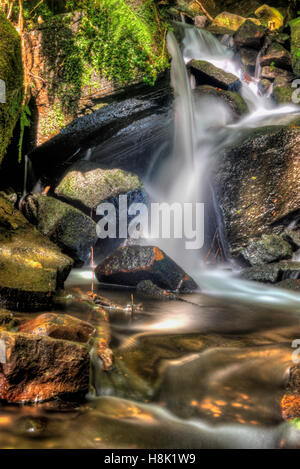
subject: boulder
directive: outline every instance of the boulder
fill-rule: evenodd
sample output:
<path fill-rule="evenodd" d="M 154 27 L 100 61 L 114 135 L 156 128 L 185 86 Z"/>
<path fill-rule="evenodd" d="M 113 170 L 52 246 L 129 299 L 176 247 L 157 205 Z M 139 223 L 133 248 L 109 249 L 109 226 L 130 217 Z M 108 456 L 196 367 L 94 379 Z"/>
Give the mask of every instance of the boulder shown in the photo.
<path fill-rule="evenodd" d="M 88 349 L 85 345 L 69 341 L 38 336 L 38 335 L 0 330 L 0 340 L 4 345 L 5 355 L 0 366 L 0 399 L 13 403 L 31 403 L 58 398 L 73 400 L 82 399 L 89 390 L 89 377 L 90 359 Z"/>
<path fill-rule="evenodd" d="M 22 201 L 20 205 L 22 212 L 31 223 L 35 224 L 40 232 L 49 237 L 51 241 L 58 245 L 65 253 L 69 255 L 77 262 L 84 262 L 89 258 L 91 251 L 91 247 L 95 244 L 97 239 L 96 228 L 96 223 L 88 216 L 81 211 L 55 198 L 38 194 L 28 194 Z"/>
<path fill-rule="evenodd" d="M 247 19 L 239 15 L 228 12 L 225 11 L 216 16 L 213 21 L 212 26 L 213 27 L 223 28 L 229 31 L 236 31 L 244 24 L 246 20 L 258 25 L 261 23 L 257 20 L 258 19 L 252 18 Z"/>
<path fill-rule="evenodd" d="M 266 49 L 264 54 L 260 57 L 260 63 L 261 67 L 274 65 L 273 66 L 291 71 L 292 69 L 292 60 L 290 52 L 285 49 L 280 43 L 274 42 Z"/>
<path fill-rule="evenodd" d="M 278 10 L 275 8 L 265 4 L 261 6 L 255 11 L 255 13 L 256 17 L 260 20 L 262 24 L 270 29 L 271 31 L 276 30 L 280 28 L 284 25 L 284 17 L 282 13 Z"/>
<path fill-rule="evenodd" d="M 160 288 L 156 285 L 150 280 L 143 280 L 137 284 L 136 291 L 136 292 L 140 297 L 148 299 L 157 299 L 162 301 L 165 300 L 176 300 L 179 298 L 174 294 L 169 292 L 161 288 Z"/>
<path fill-rule="evenodd" d="M 241 48 L 239 53 L 241 61 L 242 62 L 244 71 L 250 75 L 250 76 L 254 76 L 255 72 L 257 59 L 258 55 L 258 51 L 250 48 Z"/>
<path fill-rule="evenodd" d="M 58 247 L 51 242 L 48 238 L 37 231 L 7 199 L 0 196 L 0 305 L 5 308 L 16 310 L 35 310 L 49 308 L 52 303 L 53 296 L 57 288 L 61 288 L 71 269 L 73 262 L 69 257 L 61 253 Z"/>
<path fill-rule="evenodd" d="M 188 65 L 188 67 L 193 75 L 195 76 L 196 81 L 196 85 L 209 85 L 226 90 L 233 91 L 238 91 L 241 87 L 241 83 L 239 79 L 234 74 L 228 73 L 208 62 L 201 60 L 191 60 Z"/>
<path fill-rule="evenodd" d="M 266 66 L 262 67 L 261 77 L 264 78 L 272 80 L 279 79 L 284 80 L 286 84 L 287 83 L 291 82 L 295 77 L 293 73 L 287 70 L 280 68 L 277 67 L 273 65 L 269 65 L 271 66 Z"/>
<path fill-rule="evenodd" d="M 198 288 L 197 284 L 171 259 L 162 251 L 158 247 L 152 246 L 141 246 L 133 245 L 120 248 L 96 267 L 96 275 L 99 282 L 132 286 L 137 286 L 138 283 L 144 280 L 151 280 L 153 283 L 161 288 L 169 290 L 192 291 Z"/>
<path fill-rule="evenodd" d="M 260 50 L 262 46 L 265 35 L 265 29 L 259 25 L 250 20 L 247 20 L 240 26 L 234 35 L 234 43 L 238 49 L 243 48 L 251 48 L 256 50 Z"/>
<path fill-rule="evenodd" d="M 90 324 L 79 319 L 65 314 L 49 313 L 45 313 L 33 319 L 23 322 L 18 328 L 18 332 L 51 337 L 57 339 L 63 339 L 78 342 L 87 343 L 91 337 L 95 334 L 95 328 Z"/>
<path fill-rule="evenodd" d="M 300 135 L 299 127 L 295 125 L 266 127 L 248 131 L 234 145 L 227 147 L 219 157 L 218 163 L 215 168 L 213 184 L 217 203 L 223 220 L 223 235 L 227 241 L 228 255 L 238 256 L 241 251 L 248 245 L 249 239 L 259 239 L 262 234 L 280 234 L 295 218 L 299 212 L 300 202 Z"/>
<path fill-rule="evenodd" d="M 291 34 L 291 44 L 292 64 L 294 73 L 298 76 L 300 75 L 300 46 L 299 48 L 300 42 L 300 17 L 297 18 L 290 22 Z"/>
<path fill-rule="evenodd" d="M 260 92 L 264 95 L 267 95 L 271 90 L 272 82 L 270 80 L 266 79 L 261 79 L 258 84 Z"/>
<path fill-rule="evenodd" d="M 195 26 L 202 28 L 205 28 L 208 22 L 208 20 L 207 16 L 203 15 L 199 16 L 197 16 L 194 18 L 194 22 Z"/>
<path fill-rule="evenodd" d="M 281 262 L 264 265 L 259 265 L 245 269 L 238 275 L 245 280 L 249 280 L 267 283 L 276 283 L 284 281 L 282 280 L 294 279 L 300 277 L 300 262 L 283 261 Z"/>
<path fill-rule="evenodd" d="M 19 118 L 22 105 L 23 91 L 23 71 L 20 36 L 10 22 L 1 13 L 0 18 L 0 107 L 0 165 L 5 154 L 8 145 L 12 137 L 14 128 Z"/>
<path fill-rule="evenodd" d="M 140 188 L 142 184 L 137 175 L 118 169 L 102 169 L 97 163 L 93 163 L 86 161 L 80 161 L 71 166 L 56 188 L 55 193 L 57 196 L 89 212 L 97 207 L 103 201 Z"/>
<path fill-rule="evenodd" d="M 293 98 L 292 100 L 294 90 L 291 86 L 290 84 L 286 86 L 274 86 L 273 91 L 273 96 L 276 103 L 280 105 L 280 104 L 291 103 L 293 102 Z"/>
<path fill-rule="evenodd" d="M 297 291 L 300 291 L 300 280 L 294 279 L 286 279 L 276 284 L 276 287 L 286 289 Z"/>
<path fill-rule="evenodd" d="M 290 259 L 293 253 L 291 247 L 289 243 L 283 240 L 282 236 L 272 235 L 263 235 L 260 240 L 256 241 L 251 240 L 246 248 L 242 252 L 243 257 L 253 266 L 262 265 L 270 263 L 281 260 Z"/>
<path fill-rule="evenodd" d="M 237 92 L 221 90 L 208 85 L 203 85 L 197 87 L 194 91 L 194 96 L 201 98 L 205 96 L 212 96 L 223 100 L 231 109 L 235 118 L 237 118 L 248 112 L 248 108 L 246 103 L 242 97 Z"/>

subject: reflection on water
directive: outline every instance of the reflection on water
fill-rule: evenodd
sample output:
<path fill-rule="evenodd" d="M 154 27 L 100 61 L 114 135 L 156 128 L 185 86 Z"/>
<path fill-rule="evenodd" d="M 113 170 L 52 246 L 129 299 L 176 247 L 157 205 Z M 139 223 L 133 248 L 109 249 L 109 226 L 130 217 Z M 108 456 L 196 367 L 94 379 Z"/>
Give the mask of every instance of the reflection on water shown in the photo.
<path fill-rule="evenodd" d="M 86 402 L 76 408 L 60 407 L 53 403 L 33 406 L 3 406 L 0 415 L 0 446 L 26 448 L 263 448 L 299 447 L 300 431 L 290 423 L 284 423 L 281 416 L 280 402 L 283 395 L 292 353 L 291 342 L 300 336 L 299 307 L 278 302 L 275 309 L 269 301 L 243 302 L 234 297 L 230 300 L 201 294 L 184 296 L 185 301 L 171 302 L 144 301 L 144 310 L 135 314 L 133 320 L 127 315 L 111 314 L 112 330 L 112 343 L 115 354 L 115 367 L 112 373 L 95 376 L 95 386 L 98 396 L 90 396 Z M 130 299 L 130 290 L 105 290 L 99 287 L 101 294 L 121 304 L 127 304 Z M 86 313 L 75 305 L 68 312 L 84 319 Z M 85 289 L 89 289 L 89 281 L 85 280 Z M 76 279 L 76 272 L 69 282 Z"/>

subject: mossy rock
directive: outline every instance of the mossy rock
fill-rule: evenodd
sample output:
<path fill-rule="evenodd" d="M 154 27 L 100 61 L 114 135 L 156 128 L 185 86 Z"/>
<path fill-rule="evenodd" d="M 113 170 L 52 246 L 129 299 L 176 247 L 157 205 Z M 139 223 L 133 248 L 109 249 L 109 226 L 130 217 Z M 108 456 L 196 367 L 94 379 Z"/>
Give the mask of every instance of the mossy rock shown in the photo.
<path fill-rule="evenodd" d="M 290 244 L 286 241 L 280 236 L 276 235 L 263 235 L 260 240 L 255 241 L 251 240 L 246 248 L 242 253 L 243 257 L 253 266 L 262 265 L 285 259 L 291 258 L 293 253 Z"/>
<path fill-rule="evenodd" d="M 188 65 L 189 70 L 190 69 L 196 80 L 196 85 L 209 85 L 226 90 L 233 91 L 238 91 L 241 87 L 241 83 L 238 77 L 230 73 L 226 72 L 212 64 L 206 61 L 200 60 L 191 60 Z"/>
<path fill-rule="evenodd" d="M 120 169 L 106 169 L 100 168 L 98 164 L 82 161 L 74 164 L 63 178 L 55 190 L 56 195 L 83 208 L 94 209 L 103 201 L 135 190 L 141 187 L 142 183 L 136 175 L 127 172 Z"/>
<path fill-rule="evenodd" d="M 213 87 L 208 85 L 198 86 L 194 91 L 194 94 L 200 98 L 207 96 L 212 96 L 218 99 L 222 99 L 230 108 L 233 113 L 234 117 L 236 118 L 245 114 L 249 111 L 246 103 L 239 93 L 230 91 L 226 91 L 219 89 Z"/>
<path fill-rule="evenodd" d="M 290 22 L 291 32 L 291 46 L 292 62 L 294 73 L 299 76 L 300 74 L 300 17 Z"/>
<path fill-rule="evenodd" d="M 212 27 L 224 28 L 229 31 L 237 31 L 244 23 L 244 22 L 248 19 L 241 16 L 231 13 L 225 11 L 216 16 L 212 24 Z M 258 25 L 260 25 L 260 21 L 254 18 L 249 18 L 250 21 Z"/>
<path fill-rule="evenodd" d="M 19 35 L 9 21 L 0 13 L 0 79 L 4 81 L 6 93 L 5 102 L 0 102 L 0 165 L 2 161 L 9 143 L 12 137 L 13 131 L 20 115 L 23 96 L 23 73 L 20 38 Z"/>
<path fill-rule="evenodd" d="M 268 5 L 264 4 L 255 11 L 255 13 L 256 17 L 260 20 L 263 25 L 267 27 L 271 30 L 276 30 L 280 28 L 284 25 L 284 17 L 282 13 L 277 9 Z"/>
<path fill-rule="evenodd" d="M 275 86 L 273 90 L 273 95 L 275 100 L 277 104 L 292 103 L 292 96 L 294 92 L 294 89 L 290 86 L 283 87 L 279 86 Z"/>

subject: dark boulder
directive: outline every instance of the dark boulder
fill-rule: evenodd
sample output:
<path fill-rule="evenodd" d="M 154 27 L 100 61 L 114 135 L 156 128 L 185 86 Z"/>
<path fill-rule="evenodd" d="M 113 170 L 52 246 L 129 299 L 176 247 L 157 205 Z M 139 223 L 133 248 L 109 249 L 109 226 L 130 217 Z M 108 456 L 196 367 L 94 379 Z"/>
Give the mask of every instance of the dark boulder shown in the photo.
<path fill-rule="evenodd" d="M 45 196 L 41 194 L 31 194 L 22 199 L 20 206 L 22 212 L 30 222 L 36 225 L 39 231 L 48 237 L 53 242 L 59 246 L 62 250 L 73 258 L 76 262 L 84 262 L 89 258 L 91 251 L 91 247 L 95 244 L 97 239 L 96 228 L 96 223 L 88 216 L 81 211 L 64 202 L 52 197 Z"/>
<path fill-rule="evenodd" d="M 262 67 L 274 65 L 273 66 L 291 71 L 292 69 L 292 60 L 290 52 L 285 49 L 281 44 L 274 42 L 266 49 L 264 54 L 260 57 L 260 63 Z"/>
<path fill-rule="evenodd" d="M 257 50 L 261 49 L 265 35 L 265 29 L 261 26 L 248 19 L 248 20 L 243 23 L 239 28 L 234 35 L 234 40 L 235 44 L 238 49 L 243 48 L 249 48 Z"/>
<path fill-rule="evenodd" d="M 188 65 L 189 69 L 194 76 L 196 80 L 196 85 L 209 85 L 220 88 L 225 90 L 234 91 L 238 91 L 241 87 L 241 83 L 237 76 L 226 72 L 210 63 L 202 60 L 191 60 Z"/>
<path fill-rule="evenodd" d="M 258 51 L 250 48 L 241 48 L 239 53 L 241 61 L 242 62 L 244 71 L 250 75 L 250 76 L 254 76 L 255 72 L 257 59 L 258 55 Z"/>
<path fill-rule="evenodd" d="M 276 79 L 284 80 L 286 84 L 287 83 L 292 82 L 295 77 L 293 73 L 285 69 L 269 65 L 271 66 L 263 66 L 262 68 L 261 77 L 269 79 L 273 81 Z"/>
<path fill-rule="evenodd" d="M 250 240 L 247 247 L 242 251 L 243 257 L 253 266 L 262 265 L 281 260 L 290 259 L 293 253 L 290 244 L 284 240 L 281 236 L 270 234 L 272 235 L 263 235 L 260 239 L 256 241 Z"/>
<path fill-rule="evenodd" d="M 136 292 L 140 297 L 148 299 L 157 299 L 162 301 L 165 300 L 176 300 L 179 298 L 174 294 L 169 292 L 161 288 L 160 288 L 156 285 L 150 280 L 143 280 L 137 284 L 136 291 Z"/>
<path fill-rule="evenodd" d="M 239 275 L 242 279 L 256 281 L 266 283 L 276 283 L 281 282 L 284 280 L 292 279 L 296 279 L 300 277 L 300 262 L 281 261 L 283 262 L 274 263 L 265 265 L 260 265 L 253 267 L 248 268 L 243 270 Z"/>
<path fill-rule="evenodd" d="M 151 280 L 153 283 L 161 288 L 169 290 L 192 291 L 198 288 L 197 284 L 171 259 L 157 247 L 151 246 L 141 246 L 133 245 L 119 248 L 110 256 L 105 259 L 96 269 L 96 275 L 99 282 L 124 285 L 135 286 L 140 282 L 144 280 Z"/>
<path fill-rule="evenodd" d="M 299 216 L 300 210 L 300 135 L 299 128 L 295 125 L 290 126 L 282 126 L 266 127 L 249 131 L 237 142 L 232 146 L 227 148 L 220 156 L 215 172 L 213 183 L 216 198 L 223 221 L 222 225 L 223 235 L 227 242 L 228 254 L 236 257 L 248 245 L 249 239 L 257 240 L 264 234 L 281 234 L 287 226 Z"/>

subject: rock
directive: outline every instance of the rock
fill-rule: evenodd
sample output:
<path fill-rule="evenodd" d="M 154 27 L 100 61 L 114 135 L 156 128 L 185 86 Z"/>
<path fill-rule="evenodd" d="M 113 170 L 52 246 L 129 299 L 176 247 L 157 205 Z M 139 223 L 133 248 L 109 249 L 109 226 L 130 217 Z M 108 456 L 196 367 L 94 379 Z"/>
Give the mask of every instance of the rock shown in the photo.
<path fill-rule="evenodd" d="M 279 68 L 274 66 L 265 66 L 263 67 L 262 68 L 261 76 L 262 78 L 273 79 L 279 78 L 284 79 L 286 83 L 291 82 L 295 77 L 292 73 L 284 69 Z"/>
<path fill-rule="evenodd" d="M 293 278 L 300 276 L 300 262 L 282 261 L 282 262 L 256 266 L 245 269 L 241 272 L 240 277 L 247 280 L 257 281 L 267 283 L 276 283 Z"/>
<path fill-rule="evenodd" d="M 137 284 L 136 291 L 136 293 L 140 296 L 144 298 L 152 299 L 165 300 L 177 300 L 178 298 L 176 295 L 160 288 L 156 285 L 150 280 L 143 280 Z"/>
<path fill-rule="evenodd" d="M 207 16 L 203 15 L 199 16 L 197 16 L 194 18 L 194 22 L 195 26 L 202 28 L 205 28 L 208 22 L 208 20 Z"/>
<path fill-rule="evenodd" d="M 21 203 L 21 209 L 23 213 L 30 222 L 36 225 L 40 232 L 49 237 L 50 240 L 61 248 L 63 252 L 69 255 L 77 262 L 85 262 L 89 257 L 91 252 L 91 248 L 97 241 L 96 224 L 91 218 L 72 206 L 55 198 L 38 194 L 30 194 L 23 199 Z"/>
<path fill-rule="evenodd" d="M 214 20 L 212 24 L 213 27 L 221 27 L 231 31 L 236 31 L 245 23 L 246 19 L 243 17 L 232 13 L 226 12 L 222 12 L 214 18 Z M 253 19 L 249 19 L 249 21 L 253 22 L 253 24 L 258 20 Z"/>
<path fill-rule="evenodd" d="M 193 60 L 189 62 L 188 67 L 196 79 L 196 85 L 209 85 L 220 88 L 225 90 L 234 91 L 238 91 L 241 87 L 241 83 L 239 79 L 234 75 L 230 73 L 225 72 L 208 62 L 200 60 Z"/>
<path fill-rule="evenodd" d="M 55 193 L 57 196 L 86 210 L 94 209 L 102 202 L 106 200 L 137 189 L 141 187 L 142 183 L 137 176 L 119 169 L 102 169 L 98 164 L 85 161 L 81 161 L 74 164 L 68 171 L 56 188 Z"/>
<path fill-rule="evenodd" d="M 13 403 L 31 403 L 58 398 L 73 400 L 82 399 L 89 389 L 89 373 L 90 361 L 88 348 L 84 345 L 73 342 L 17 332 L 11 332 L 0 330 L 0 340 L 5 342 L 5 363 L 1 363 L 0 374 L 0 399 Z"/>
<path fill-rule="evenodd" d="M 282 45 L 274 41 L 266 50 L 264 54 L 260 59 L 260 63 L 262 67 L 274 65 L 273 66 L 291 71 L 292 69 L 292 60 L 290 52 L 285 49 Z"/>
<path fill-rule="evenodd" d="M 15 126 L 20 116 L 23 94 L 23 72 L 21 48 L 21 44 L 20 37 L 11 23 L 1 13 L 0 18 L 0 106 L 0 165 L 5 154 L 8 145 L 12 137 Z"/>
<path fill-rule="evenodd" d="M 290 244 L 277 235 L 263 235 L 260 240 L 256 241 L 251 240 L 246 248 L 242 252 L 243 257 L 253 266 L 268 264 L 276 261 L 283 260 L 291 258 L 293 253 Z"/>
<path fill-rule="evenodd" d="M 300 369 L 299 365 L 294 365 L 296 366 L 291 367 L 289 371 L 289 375 L 287 384 L 286 388 L 286 393 L 283 397 L 281 401 L 282 416 L 286 420 L 292 420 L 300 417 Z"/>
<path fill-rule="evenodd" d="M 268 95 L 268 94 L 271 90 L 272 82 L 270 80 L 266 79 L 261 79 L 259 82 L 259 88 L 260 92 L 264 95 Z"/>
<path fill-rule="evenodd" d="M 290 85 L 282 87 L 283 86 L 275 86 L 273 89 L 273 96 L 277 104 L 293 103 L 292 98 L 292 97 L 294 90 Z"/>
<path fill-rule="evenodd" d="M 300 231 L 288 230 L 284 233 L 284 235 L 283 236 L 285 240 L 291 244 L 295 251 L 296 250 L 300 248 Z"/>
<path fill-rule="evenodd" d="M 95 328 L 90 324 L 74 317 L 64 314 L 50 313 L 46 313 L 36 317 L 36 318 L 24 322 L 19 326 L 18 331 L 24 333 L 51 337 L 57 339 L 63 339 L 78 342 L 86 343 L 95 333 Z"/>
<path fill-rule="evenodd" d="M 241 250 L 247 246 L 249 239 L 259 239 L 262 234 L 281 233 L 293 221 L 300 207 L 300 166 L 299 162 L 300 148 L 300 133 L 297 125 L 286 126 L 265 127 L 249 131 L 237 142 L 233 146 L 229 147 L 220 155 L 215 171 L 213 185 L 217 201 L 223 221 L 223 233 L 228 244 L 228 255 L 238 256 Z"/>
<path fill-rule="evenodd" d="M 141 246 L 133 245 L 131 246 L 121 247 L 103 261 L 96 269 L 96 275 L 99 282 L 136 286 L 140 282 L 144 280 L 151 280 L 153 283 L 161 288 L 174 291 L 178 289 L 181 291 L 188 290 L 190 291 L 198 288 L 197 284 L 171 259 L 157 247 L 151 246 Z"/>
<path fill-rule="evenodd" d="M 244 70 L 251 76 L 254 76 L 255 72 L 258 53 L 256 50 L 248 48 L 241 48 L 240 51 L 240 58 L 242 62 Z"/>
<path fill-rule="evenodd" d="M 226 104 L 228 104 L 232 111 L 233 111 L 234 117 L 238 117 L 248 112 L 248 108 L 246 103 L 242 97 L 236 92 L 220 90 L 208 85 L 203 85 L 197 87 L 194 91 L 195 96 L 202 98 L 202 97 L 207 96 L 211 96 L 215 97 L 219 99 L 221 98 Z"/>
<path fill-rule="evenodd" d="M 300 17 L 297 18 L 290 22 L 291 34 L 291 44 L 292 64 L 294 73 L 298 76 L 300 75 L 300 54 L 299 50 L 300 38 Z"/>
<path fill-rule="evenodd" d="M 234 35 L 234 43 L 238 49 L 243 48 L 251 48 L 256 50 L 260 50 L 262 46 L 265 35 L 265 31 L 264 28 L 256 24 L 252 20 L 247 20 L 240 26 Z"/>
<path fill-rule="evenodd" d="M 269 5 L 264 4 L 255 11 L 255 13 L 256 17 L 260 20 L 262 24 L 269 28 L 271 31 L 276 30 L 280 28 L 284 25 L 284 17 L 281 13 L 280 11 L 273 7 L 267 6 Z"/>
<path fill-rule="evenodd" d="M 7 199 L 0 197 L 0 306 L 9 309 L 27 311 L 45 309 L 51 306 L 54 294 L 57 288 L 61 288 L 72 267 L 73 261 L 65 255 L 46 237 L 39 233 Z"/>
<path fill-rule="evenodd" d="M 298 291 L 300 291 L 300 280 L 290 279 L 286 279 L 276 284 L 276 287 L 281 288 Z"/>

